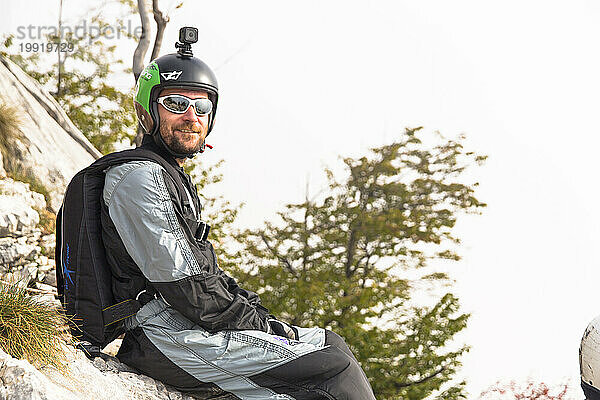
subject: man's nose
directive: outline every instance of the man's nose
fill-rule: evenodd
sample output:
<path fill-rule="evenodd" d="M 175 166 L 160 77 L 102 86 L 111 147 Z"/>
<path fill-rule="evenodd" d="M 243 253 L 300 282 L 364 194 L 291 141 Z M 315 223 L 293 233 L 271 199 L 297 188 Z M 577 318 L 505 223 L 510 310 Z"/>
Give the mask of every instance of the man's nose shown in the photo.
<path fill-rule="evenodd" d="M 182 116 L 182 118 L 186 121 L 197 121 L 198 117 L 196 115 L 194 111 L 193 106 L 190 106 Z"/>

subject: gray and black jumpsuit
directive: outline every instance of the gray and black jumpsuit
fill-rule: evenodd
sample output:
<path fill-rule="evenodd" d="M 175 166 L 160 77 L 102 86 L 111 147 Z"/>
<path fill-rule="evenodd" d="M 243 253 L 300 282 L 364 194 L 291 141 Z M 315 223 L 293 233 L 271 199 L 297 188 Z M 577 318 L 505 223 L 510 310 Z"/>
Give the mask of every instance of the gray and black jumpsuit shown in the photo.
<path fill-rule="evenodd" d="M 260 305 L 259 295 L 241 288 L 219 268 L 212 245 L 208 240 L 196 239 L 201 207 L 196 191 L 189 178 L 172 158 L 154 150 L 178 169 L 189 201 L 182 201 L 173 178 L 157 163 L 150 161 L 131 161 L 107 169 L 103 193 L 102 236 L 113 275 L 113 292 L 117 301 L 137 297 L 144 304 L 137 314 L 124 321 L 127 331 L 117 357 L 145 374 L 184 391 L 217 396 L 226 392 L 240 399 L 341 399 L 364 400 L 375 399 L 365 374 L 343 340 L 333 332 L 320 328 L 298 328 L 300 339 L 296 341 L 268 333 L 267 310 Z"/>

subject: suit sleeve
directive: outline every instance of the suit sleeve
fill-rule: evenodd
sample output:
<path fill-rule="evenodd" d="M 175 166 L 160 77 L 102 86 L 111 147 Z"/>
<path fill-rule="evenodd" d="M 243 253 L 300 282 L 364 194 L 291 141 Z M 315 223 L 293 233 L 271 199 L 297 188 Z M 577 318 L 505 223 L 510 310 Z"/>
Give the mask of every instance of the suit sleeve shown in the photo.
<path fill-rule="evenodd" d="M 107 171 L 107 182 L 114 179 L 104 197 L 111 218 L 127 251 L 144 275 L 159 292 L 166 302 L 189 319 L 210 332 L 227 329 L 238 330 L 251 329 L 268 331 L 267 312 L 259 303 L 257 294 L 239 288 L 234 279 L 229 277 L 218 268 L 210 243 L 197 242 L 184 220 L 181 212 L 173 201 L 167 186 L 172 186 L 163 170 L 157 163 L 139 163 L 127 170 Z"/>
<path fill-rule="evenodd" d="M 237 283 L 233 278 L 228 276 L 223 272 L 223 274 L 226 278 L 227 284 L 230 292 L 233 293 L 238 294 L 244 297 L 248 300 L 250 304 L 252 304 L 256 306 L 261 305 L 260 299 L 258 295 L 254 292 L 244 289 L 240 288 Z"/>
<path fill-rule="evenodd" d="M 230 277 L 223 271 L 219 269 L 219 272 L 226 282 L 227 283 L 228 291 L 235 294 L 238 294 L 244 297 L 248 300 L 251 305 L 259 306 L 268 312 L 268 310 L 261 305 L 260 299 L 257 293 L 241 288 L 237 283 L 234 278 Z M 214 257 L 216 258 L 216 254 Z"/>

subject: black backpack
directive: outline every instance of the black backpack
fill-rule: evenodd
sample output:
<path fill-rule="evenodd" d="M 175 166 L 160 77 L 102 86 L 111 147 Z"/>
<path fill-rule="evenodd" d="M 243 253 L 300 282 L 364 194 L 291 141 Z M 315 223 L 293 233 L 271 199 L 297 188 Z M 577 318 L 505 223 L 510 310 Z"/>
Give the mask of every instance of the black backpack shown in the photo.
<path fill-rule="evenodd" d="M 57 288 L 60 300 L 67 314 L 72 335 L 79 340 L 80 347 L 90 356 L 98 355 L 100 350 L 124 332 L 122 321 L 137 312 L 141 305 L 136 299 L 129 299 L 116 303 L 112 291 L 112 280 L 111 269 L 106 258 L 102 237 L 101 216 L 102 196 L 105 178 L 105 170 L 109 167 L 131 161 L 152 161 L 161 165 L 173 179 L 184 205 L 189 207 L 189 202 L 180 176 L 176 168 L 156 153 L 144 147 L 112 153 L 101 158 L 76 174 L 67 187 L 62 205 L 57 215 L 55 260 L 56 264 Z"/>

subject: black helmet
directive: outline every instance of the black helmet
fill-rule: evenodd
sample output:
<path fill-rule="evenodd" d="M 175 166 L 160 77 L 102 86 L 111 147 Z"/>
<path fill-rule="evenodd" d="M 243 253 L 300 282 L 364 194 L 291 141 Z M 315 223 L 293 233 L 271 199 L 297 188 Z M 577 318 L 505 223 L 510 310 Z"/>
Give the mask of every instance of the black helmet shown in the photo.
<path fill-rule="evenodd" d="M 213 105 L 209 118 L 207 137 L 213 127 L 217 108 L 218 96 L 218 87 L 216 77 L 210 68 L 201 60 L 192 56 L 190 43 L 185 40 L 185 31 L 182 38 L 182 31 L 196 28 L 187 28 L 180 29 L 180 38 L 184 43 L 176 43 L 176 47 L 179 48 L 179 52 L 159 57 L 149 63 L 139 76 L 136 86 L 134 98 L 134 105 L 138 119 L 146 134 L 151 135 L 157 143 L 163 146 L 176 158 L 192 157 L 196 154 L 185 154 L 173 152 L 164 142 L 159 132 L 159 118 L 157 98 L 162 89 L 170 88 L 193 89 L 206 91 Z M 204 141 L 200 150 L 200 152 L 204 152 Z"/>

